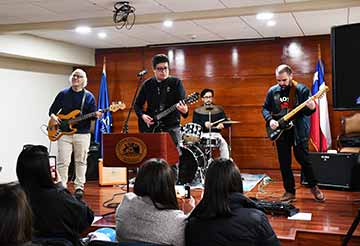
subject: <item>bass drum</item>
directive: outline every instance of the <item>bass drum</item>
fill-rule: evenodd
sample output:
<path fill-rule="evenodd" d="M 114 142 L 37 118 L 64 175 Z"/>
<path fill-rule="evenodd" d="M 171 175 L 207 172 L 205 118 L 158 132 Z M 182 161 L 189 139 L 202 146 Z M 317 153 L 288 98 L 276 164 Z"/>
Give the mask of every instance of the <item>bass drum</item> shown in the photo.
<path fill-rule="evenodd" d="M 179 167 L 179 177 L 178 182 L 181 184 L 191 183 L 195 177 L 195 175 L 198 169 L 198 167 L 205 167 L 206 161 L 205 155 L 201 149 L 201 148 L 196 145 L 185 145 L 179 148 L 181 148 L 181 153 Z"/>

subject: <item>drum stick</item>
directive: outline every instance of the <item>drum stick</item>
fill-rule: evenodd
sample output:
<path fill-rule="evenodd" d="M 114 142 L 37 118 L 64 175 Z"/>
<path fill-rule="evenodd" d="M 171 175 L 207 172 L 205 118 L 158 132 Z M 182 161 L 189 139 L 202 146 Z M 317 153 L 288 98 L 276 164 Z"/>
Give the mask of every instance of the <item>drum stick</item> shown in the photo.
<path fill-rule="evenodd" d="M 228 119 L 224 118 L 223 118 L 221 119 L 216 121 L 212 123 L 211 124 L 212 127 L 214 125 L 220 123 Z"/>

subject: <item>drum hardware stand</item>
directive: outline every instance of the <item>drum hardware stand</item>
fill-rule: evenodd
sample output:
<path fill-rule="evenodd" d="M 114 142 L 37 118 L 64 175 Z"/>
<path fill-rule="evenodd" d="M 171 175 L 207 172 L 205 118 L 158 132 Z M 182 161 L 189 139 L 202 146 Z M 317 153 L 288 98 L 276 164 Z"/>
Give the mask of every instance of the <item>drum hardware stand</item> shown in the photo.
<path fill-rule="evenodd" d="M 209 121 L 210 125 L 209 130 L 209 142 L 210 140 L 209 147 L 209 156 L 206 166 L 206 169 L 212 161 L 212 152 L 211 135 L 211 131 L 212 127 L 211 122 L 211 111 L 213 108 L 213 106 L 212 105 L 208 105 L 206 108 L 207 111 L 208 109 L 209 117 Z"/>
<path fill-rule="evenodd" d="M 231 159 L 232 153 L 232 141 L 231 143 L 232 136 L 232 125 L 230 124 L 228 132 L 229 133 L 228 138 L 229 136 L 229 143 L 228 147 L 229 151 L 229 156 Z M 229 119 L 230 121 L 230 118 Z"/>

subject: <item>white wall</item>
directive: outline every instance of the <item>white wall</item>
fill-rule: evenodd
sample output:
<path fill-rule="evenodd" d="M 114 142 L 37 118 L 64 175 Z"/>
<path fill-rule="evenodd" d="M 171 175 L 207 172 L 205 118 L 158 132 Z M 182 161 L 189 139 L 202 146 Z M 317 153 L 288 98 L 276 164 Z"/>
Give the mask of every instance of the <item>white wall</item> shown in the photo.
<path fill-rule="evenodd" d="M 47 39 L 25 34 L 14 34 L 10 35 L 0 35 L 0 55 L 3 56 L 40 61 L 41 62 L 56 63 L 68 65 L 74 65 L 95 66 L 95 50 L 90 48 L 82 47 L 76 45 L 54 40 Z"/>
<path fill-rule="evenodd" d="M 51 104 L 58 92 L 69 85 L 68 78 L 72 70 L 72 66 L 59 65 L 9 58 L 0 57 L 0 104 L 1 108 L 0 112 L 1 116 L 0 125 L 0 166 L 4 167 L 0 173 L 0 183 L 12 181 L 16 180 L 16 159 L 24 144 L 41 144 L 49 147 L 49 141 L 46 135 L 44 135 L 40 129 L 43 124 L 47 125 L 48 117 L 48 111 Z M 56 154 L 56 144 L 52 143 L 52 154 Z"/>

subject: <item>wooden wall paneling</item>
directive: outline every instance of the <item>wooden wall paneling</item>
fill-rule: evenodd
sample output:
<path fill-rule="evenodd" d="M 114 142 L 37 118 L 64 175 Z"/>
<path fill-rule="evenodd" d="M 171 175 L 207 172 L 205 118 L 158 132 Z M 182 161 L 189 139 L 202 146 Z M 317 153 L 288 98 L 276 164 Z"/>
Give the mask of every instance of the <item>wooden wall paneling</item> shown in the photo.
<path fill-rule="evenodd" d="M 97 98 L 102 69 L 103 57 L 106 56 L 107 62 L 107 77 L 110 100 L 122 100 L 127 104 L 128 108 L 121 112 L 113 114 L 114 119 L 113 130 L 117 132 L 121 130 L 129 108 L 137 83 L 136 74 L 145 68 L 149 71 L 145 78 L 152 77 L 151 59 L 154 54 L 161 53 L 168 54 L 170 61 L 170 74 L 182 79 L 186 90 L 188 94 L 194 91 L 200 92 L 203 88 L 213 88 L 215 92 L 215 103 L 223 105 L 228 116 L 235 121 L 240 119 L 241 123 L 233 126 L 233 157 L 241 167 L 258 168 L 278 168 L 274 146 L 265 136 L 264 123 L 261 113 L 261 108 L 269 87 L 276 83 L 274 73 L 276 66 L 282 63 L 288 63 L 294 69 L 294 79 L 305 84 L 311 89 L 316 64 L 318 57 L 318 47 L 320 43 L 322 59 L 325 67 L 325 80 L 330 89 L 332 88 L 330 37 L 326 35 L 321 36 L 286 38 L 277 38 L 272 40 L 247 42 L 208 44 L 200 44 L 152 46 L 135 48 L 103 49 L 96 51 L 96 67 L 86 67 L 89 79 L 88 88 Z M 352 114 L 354 112 L 338 111 L 333 111 L 332 104 L 332 95 L 331 91 L 327 95 L 329 107 L 330 122 L 333 140 L 340 131 L 340 116 Z M 129 123 L 129 128 L 132 133 L 137 132 L 137 118 L 133 111 Z M 192 111 L 202 103 L 200 102 L 190 106 L 190 116 L 186 119 L 182 119 L 182 125 L 192 120 Z M 295 47 L 300 51 L 299 56 L 294 56 L 291 50 Z M 294 167 L 299 168 L 295 161 Z"/>

